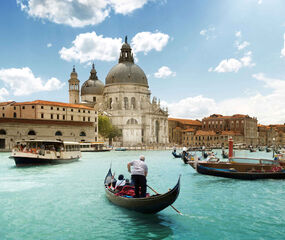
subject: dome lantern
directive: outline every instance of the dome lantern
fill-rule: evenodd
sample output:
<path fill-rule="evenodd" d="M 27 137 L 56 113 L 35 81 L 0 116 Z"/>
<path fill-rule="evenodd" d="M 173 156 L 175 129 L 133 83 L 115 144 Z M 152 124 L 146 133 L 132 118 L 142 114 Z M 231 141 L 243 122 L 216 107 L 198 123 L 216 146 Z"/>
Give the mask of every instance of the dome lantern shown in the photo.
<path fill-rule="evenodd" d="M 127 36 L 125 36 L 125 42 L 122 46 L 119 60 L 119 63 L 128 62 L 134 63 L 134 60 L 131 47 L 130 46 L 127 42 Z"/>

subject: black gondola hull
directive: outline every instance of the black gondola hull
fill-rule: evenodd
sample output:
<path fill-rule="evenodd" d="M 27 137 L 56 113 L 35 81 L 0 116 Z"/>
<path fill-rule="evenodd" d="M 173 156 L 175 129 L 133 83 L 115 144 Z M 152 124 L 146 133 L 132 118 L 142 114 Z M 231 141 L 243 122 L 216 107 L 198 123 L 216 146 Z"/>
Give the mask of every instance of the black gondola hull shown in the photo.
<path fill-rule="evenodd" d="M 228 178 L 245 180 L 249 180 L 268 179 L 285 179 L 285 172 L 238 172 L 232 171 L 225 169 L 218 169 L 206 167 L 202 166 L 198 164 L 197 168 L 197 172 L 201 174 L 214 176 Z"/>
<path fill-rule="evenodd" d="M 108 174 L 105 179 L 105 190 L 106 196 L 110 202 L 121 207 L 138 212 L 148 214 L 154 214 L 166 208 L 172 204 L 174 203 L 178 196 L 180 191 L 180 177 L 176 185 L 173 189 L 166 193 L 152 196 L 144 198 L 129 198 L 121 196 L 117 196 L 113 191 L 108 188 L 106 180 L 108 176 Z"/>

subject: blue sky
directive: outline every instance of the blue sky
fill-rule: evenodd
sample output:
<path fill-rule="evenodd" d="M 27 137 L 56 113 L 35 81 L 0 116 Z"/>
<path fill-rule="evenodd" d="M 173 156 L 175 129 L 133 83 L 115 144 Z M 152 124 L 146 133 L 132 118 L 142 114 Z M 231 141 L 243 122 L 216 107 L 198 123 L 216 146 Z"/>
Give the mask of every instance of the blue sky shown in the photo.
<path fill-rule="evenodd" d="M 30 101 L 38 99 L 68 102 L 68 78 L 74 64 L 82 84 L 89 77 L 90 65 L 94 60 L 99 79 L 104 82 L 108 72 L 118 61 L 118 51 L 126 34 L 135 54 L 136 62 L 147 74 L 152 95 L 159 98 L 163 106 L 167 106 L 172 117 L 200 119 L 214 113 L 227 114 L 243 113 L 257 118 L 261 124 L 285 123 L 285 49 L 284 45 L 285 23 L 285 0 L 69 0 L 8 0 L 0 2 L 0 54 L 0 100 Z"/>

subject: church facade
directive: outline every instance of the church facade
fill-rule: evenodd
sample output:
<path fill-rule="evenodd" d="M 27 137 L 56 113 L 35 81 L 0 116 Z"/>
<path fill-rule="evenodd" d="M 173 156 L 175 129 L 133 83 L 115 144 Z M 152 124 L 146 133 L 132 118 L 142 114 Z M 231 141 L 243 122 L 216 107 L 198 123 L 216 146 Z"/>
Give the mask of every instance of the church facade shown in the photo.
<path fill-rule="evenodd" d="M 104 85 L 98 78 L 96 70 L 93 64 L 89 79 L 83 83 L 80 93 L 79 86 L 79 81 L 74 68 L 69 81 L 69 99 L 70 103 L 78 103 L 81 95 L 81 100 L 80 104 L 95 108 L 95 110 L 100 112 L 109 116 L 113 125 L 117 127 L 122 131 L 122 135 L 118 140 L 120 146 L 132 146 L 156 144 L 168 144 L 168 113 L 167 109 L 162 109 L 159 102 L 155 97 L 151 100 L 147 77 L 142 69 L 134 63 L 134 60 L 131 48 L 126 39 L 122 47 L 118 63 L 109 72 L 106 77 Z"/>

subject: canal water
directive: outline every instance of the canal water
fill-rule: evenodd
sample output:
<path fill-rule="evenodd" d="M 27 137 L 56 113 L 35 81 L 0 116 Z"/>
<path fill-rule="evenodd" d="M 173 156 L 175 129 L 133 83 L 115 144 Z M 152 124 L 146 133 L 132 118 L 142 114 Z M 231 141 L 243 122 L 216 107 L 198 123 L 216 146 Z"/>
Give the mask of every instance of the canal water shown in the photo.
<path fill-rule="evenodd" d="M 0 158 L 0 240 L 74 240 L 109 239 L 225 239 L 285 239 L 285 180 L 270 180 L 248 181 L 218 178 L 210 176 L 199 175 L 189 166 L 183 164 L 181 159 L 174 159 L 171 155 L 171 151 L 134 151 L 118 152 L 112 151 L 103 153 L 84 153 L 80 161 L 68 164 L 19 168 L 15 166 L 14 161 L 8 158 L 9 153 L 1 153 Z M 105 197 L 103 181 L 111 162 L 113 170 L 117 176 L 121 173 L 129 177 L 126 166 L 129 161 L 137 159 L 140 154 L 144 154 L 149 168 L 148 184 L 160 193 L 166 192 L 176 184 L 179 174 L 182 174 L 180 195 L 173 205 L 185 215 L 180 216 L 170 207 L 155 215 L 146 215 L 133 212 L 112 205 Z M 239 151 L 235 155 L 268 158 L 272 158 L 272 153 Z"/>

